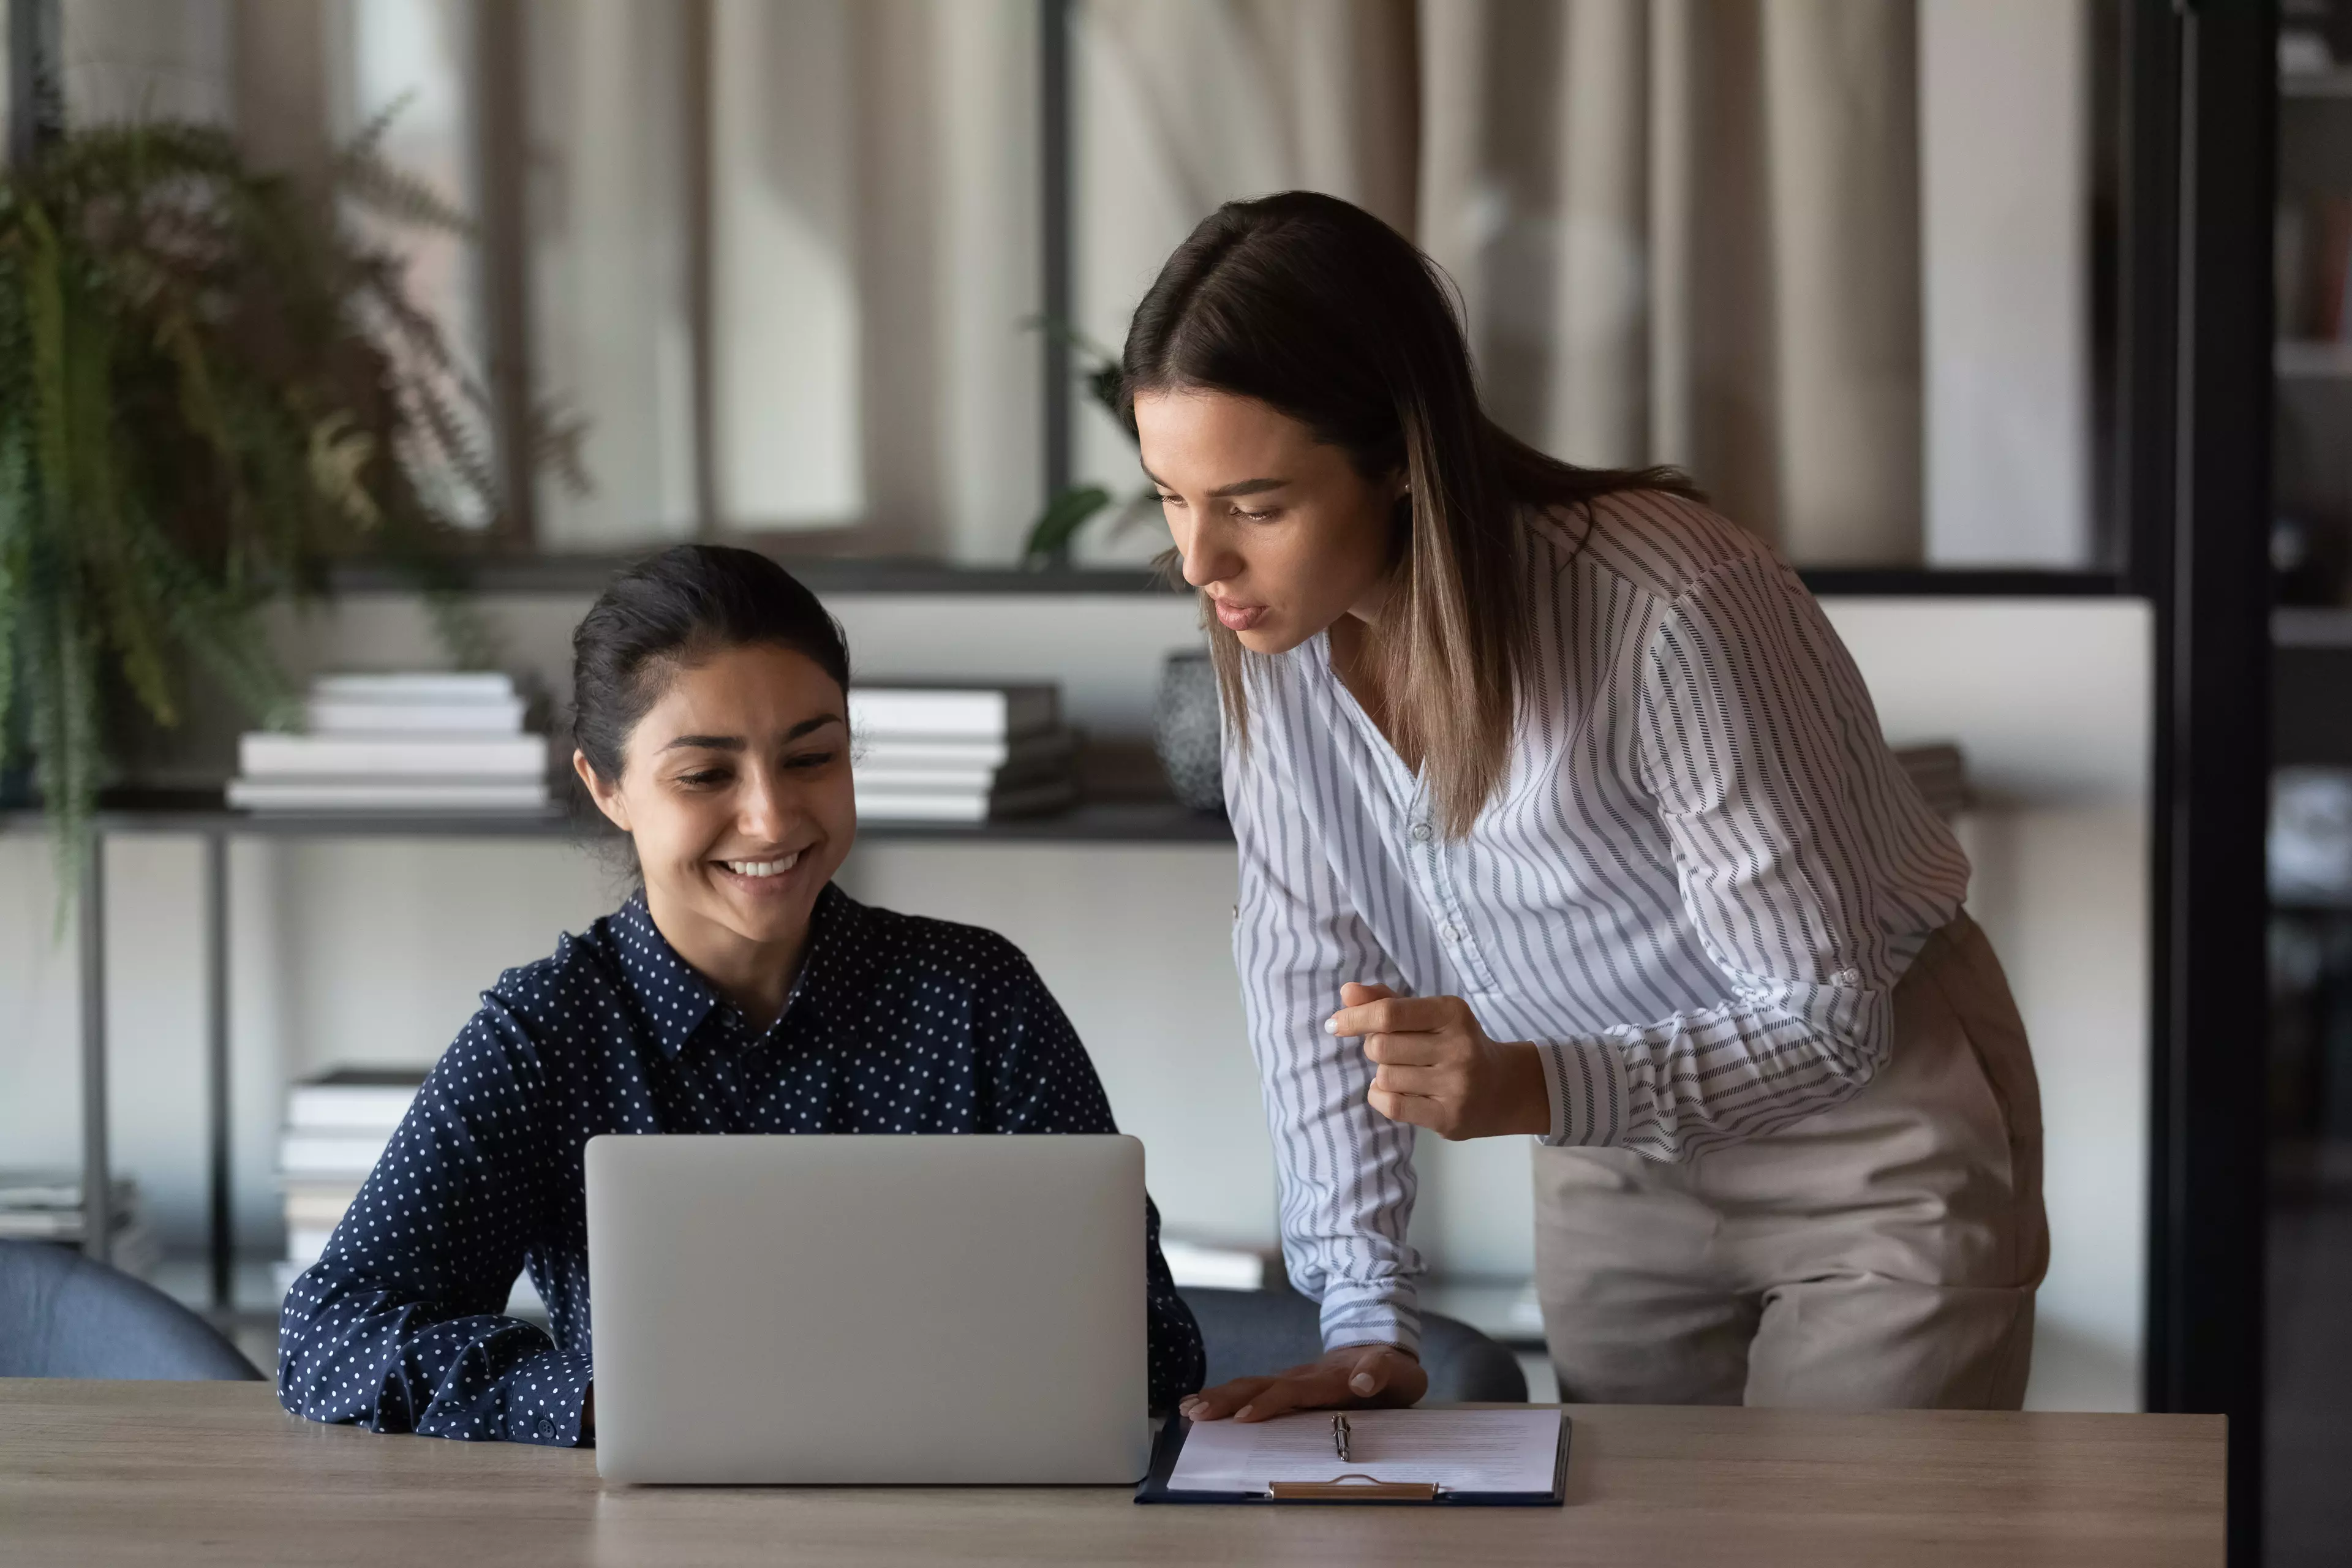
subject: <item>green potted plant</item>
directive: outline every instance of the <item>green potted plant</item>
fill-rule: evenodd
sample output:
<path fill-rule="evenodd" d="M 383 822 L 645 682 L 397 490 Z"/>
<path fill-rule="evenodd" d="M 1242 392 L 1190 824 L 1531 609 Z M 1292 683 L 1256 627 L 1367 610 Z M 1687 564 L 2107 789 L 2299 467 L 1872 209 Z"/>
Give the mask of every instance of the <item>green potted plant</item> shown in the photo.
<path fill-rule="evenodd" d="M 1108 536 L 1115 538 L 1150 515 L 1157 491 L 1146 486 L 1121 501 L 1107 486 L 1090 483 L 1069 486 L 1050 498 L 1032 525 L 1024 543 L 1023 563 L 1032 570 L 1069 566 L 1078 532 L 1098 514 L 1110 510 Z M 1083 361 L 1073 369 L 1093 401 L 1117 422 L 1120 419 L 1120 395 L 1123 374 L 1118 354 L 1069 324 L 1050 317 L 1034 317 L 1026 322 L 1066 344 Z"/>
<path fill-rule="evenodd" d="M 463 227 L 463 219 L 380 158 L 381 120 L 337 155 L 323 187 L 251 167 L 231 136 L 212 127 L 162 122 L 93 128 L 47 137 L 0 180 L 0 780 L 26 764 L 69 874 L 131 713 L 175 725 L 194 673 L 215 681 L 262 722 L 284 719 L 291 693 L 268 647 L 259 612 L 273 600 L 323 593 L 332 563 L 365 554 L 413 568 L 459 664 L 481 663 L 490 650 L 457 594 L 458 553 L 481 534 L 460 527 L 460 507 L 496 512 L 499 488 L 475 434 L 487 401 L 405 292 L 399 256 L 365 239 L 344 215 L 354 205 L 404 222 Z"/>

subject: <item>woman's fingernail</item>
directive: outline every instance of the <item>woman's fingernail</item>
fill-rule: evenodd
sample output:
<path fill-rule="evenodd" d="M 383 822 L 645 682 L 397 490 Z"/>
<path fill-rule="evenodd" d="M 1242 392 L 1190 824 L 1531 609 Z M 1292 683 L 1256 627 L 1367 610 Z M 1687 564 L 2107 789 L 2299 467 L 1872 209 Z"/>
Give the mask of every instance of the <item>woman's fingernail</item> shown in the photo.
<path fill-rule="evenodd" d="M 1358 1394 L 1368 1395 L 1374 1392 L 1375 1384 L 1373 1378 L 1368 1373 L 1359 1373 L 1351 1379 L 1350 1387 Z"/>
<path fill-rule="evenodd" d="M 1328 1034 L 1336 1035 L 1339 1032 L 1336 1016 L 1326 1019 L 1325 1029 Z"/>
<path fill-rule="evenodd" d="M 1238 1420 L 1248 1419 L 1254 1412 L 1254 1406 L 1244 1405 L 1235 1412 L 1234 1418 Z"/>

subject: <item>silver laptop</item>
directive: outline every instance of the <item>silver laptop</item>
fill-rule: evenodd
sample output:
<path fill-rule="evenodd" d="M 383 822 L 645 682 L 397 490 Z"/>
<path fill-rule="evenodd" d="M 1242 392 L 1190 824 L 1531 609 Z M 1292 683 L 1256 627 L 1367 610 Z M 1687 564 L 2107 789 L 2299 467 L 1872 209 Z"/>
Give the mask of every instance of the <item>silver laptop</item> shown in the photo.
<path fill-rule="evenodd" d="M 602 1135 L 586 1144 L 585 1170 L 597 1468 L 604 1479 L 631 1482 L 855 1484 L 1135 1483 L 1149 1465 L 1142 1145 L 1129 1136 L 777 1135 Z"/>

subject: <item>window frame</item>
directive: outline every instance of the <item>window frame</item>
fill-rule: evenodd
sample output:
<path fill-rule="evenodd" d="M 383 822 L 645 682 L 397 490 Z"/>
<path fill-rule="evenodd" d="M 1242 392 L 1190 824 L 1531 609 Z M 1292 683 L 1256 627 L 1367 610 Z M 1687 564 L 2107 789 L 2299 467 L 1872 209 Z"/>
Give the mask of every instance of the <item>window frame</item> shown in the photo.
<path fill-rule="evenodd" d="M 539 543 L 536 478 L 522 461 L 537 413 L 525 190 L 528 110 L 522 100 L 525 31 L 520 0 L 476 0 L 475 126 L 483 205 L 479 254 L 488 374 L 503 507 L 467 565 L 477 581 L 509 591 L 565 591 L 604 578 L 630 552 L 548 552 Z M 2094 222 L 2094 563 L 2082 569 L 1943 567 L 1800 568 L 1816 593 L 1881 595 L 2084 596 L 2147 595 L 2145 542 L 2129 521 L 2126 424 L 2133 413 L 2118 398 L 2130 342 L 2116 193 L 2094 189 L 2101 207 Z M 858 585 L 853 591 L 1003 593 L 1171 592 L 1150 572 L 1133 567 L 979 565 L 862 552 L 859 526 L 791 531 L 724 529 L 716 525 L 710 456 L 710 301 L 707 288 L 709 128 L 699 121 L 688 138 L 688 209 L 698 220 L 688 314 L 696 369 L 691 391 L 697 527 L 691 537 L 762 549 L 815 582 Z M 1040 310 L 1045 320 L 1069 320 L 1075 301 L 1073 0 L 1038 0 Z M 1077 405 L 1074 356 L 1066 340 L 1040 331 L 1044 438 L 1037 457 L 1042 496 L 1058 495 L 1072 482 Z M 2093 0 L 2094 136 L 2122 141 L 2123 92 L 2127 75 L 2121 0 Z M 710 34 L 710 0 L 683 0 L 691 57 Z M 354 562 L 337 575 L 355 586 L 383 578 L 373 564 Z M 2119 154 L 2096 160 L 2099 174 L 2121 179 Z"/>

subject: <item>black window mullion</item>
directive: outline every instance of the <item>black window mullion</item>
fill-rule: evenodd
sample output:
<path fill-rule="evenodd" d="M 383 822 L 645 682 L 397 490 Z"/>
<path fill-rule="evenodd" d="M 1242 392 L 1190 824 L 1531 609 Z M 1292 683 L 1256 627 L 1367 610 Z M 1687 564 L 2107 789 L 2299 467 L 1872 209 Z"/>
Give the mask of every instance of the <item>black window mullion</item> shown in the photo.
<path fill-rule="evenodd" d="M 499 510 L 491 525 L 493 541 L 505 551 L 528 551 L 536 540 L 536 474 L 538 460 L 533 394 L 534 360 L 529 286 L 529 226 L 526 209 L 528 122 L 524 90 L 526 38 L 522 0 L 474 0 L 473 58 L 468 84 L 478 205 L 477 261 Z"/>
<path fill-rule="evenodd" d="M 1073 79 L 1070 55 L 1070 0 L 1040 0 L 1040 204 L 1044 501 L 1048 503 L 1070 486 L 1074 476 L 1075 405 L 1068 328 L 1075 326 L 1074 230 L 1072 165 Z"/>

